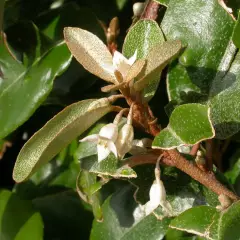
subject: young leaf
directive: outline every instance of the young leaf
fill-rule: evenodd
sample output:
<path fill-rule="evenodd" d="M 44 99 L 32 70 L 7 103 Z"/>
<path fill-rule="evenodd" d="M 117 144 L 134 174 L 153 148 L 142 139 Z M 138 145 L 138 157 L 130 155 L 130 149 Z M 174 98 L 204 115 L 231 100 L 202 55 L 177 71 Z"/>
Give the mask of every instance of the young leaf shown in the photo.
<path fill-rule="evenodd" d="M 0 43 L 0 59 L 2 75 L 0 78 L 1 83 L 0 90 L 0 124 L 1 128 L 0 133 L 0 138 L 4 138 L 6 136 L 27 120 L 45 99 L 51 90 L 53 85 L 53 80 L 59 75 L 66 70 L 71 60 L 71 56 L 65 44 L 61 43 L 50 49 L 47 53 L 43 55 L 28 69 L 10 55 L 8 50 L 6 48 L 5 44 Z"/>
<path fill-rule="evenodd" d="M 168 149 L 172 149 L 185 144 L 189 144 L 192 145 L 205 139 L 213 138 L 215 134 L 209 115 L 210 115 L 210 108 L 204 105 L 198 104 L 185 104 L 178 107 L 174 109 L 170 118 L 169 125 L 158 134 L 155 138 L 152 145 L 153 148 Z"/>
<path fill-rule="evenodd" d="M 220 214 L 215 208 L 207 206 L 198 206 L 200 207 L 195 207 L 188 210 L 184 212 L 174 219 L 171 222 L 169 226 L 171 228 L 179 230 L 184 231 L 198 235 L 207 239 L 214 240 L 218 239 L 218 222 L 220 215 Z"/>
<path fill-rule="evenodd" d="M 146 58 L 150 51 L 155 45 L 163 43 L 165 41 L 164 38 L 163 34 L 160 28 L 156 22 L 152 20 L 146 19 L 142 19 L 144 20 L 139 20 L 129 31 L 124 41 L 123 50 L 123 54 L 127 57 L 131 57 L 134 53 L 136 49 L 137 51 L 137 59 L 139 59 Z M 154 95 L 160 79 L 160 74 L 159 71 L 157 75 L 156 73 L 152 78 L 151 81 L 148 86 L 144 89 L 144 94 L 146 101 L 149 101 Z"/>
<path fill-rule="evenodd" d="M 1 201 L 0 208 L 0 233 L 1 239 L 30 240 L 35 239 L 39 239 L 39 240 L 43 239 L 43 231 L 44 227 L 42 219 L 41 214 L 34 209 L 30 201 L 23 200 L 19 198 L 16 194 L 11 192 L 7 190 L 0 190 L 0 197 Z M 13 212 L 15 216 L 13 220 Z"/>
<path fill-rule="evenodd" d="M 138 77 L 138 79 L 134 85 L 135 91 L 139 91 L 143 90 L 146 86 L 152 80 L 153 76 L 159 75 L 169 62 L 170 62 L 178 55 L 182 48 L 181 42 L 177 40 L 175 41 L 168 41 L 161 44 L 157 45 L 151 49 L 150 53 L 148 54 L 146 58 L 147 62 L 146 66 L 143 72 Z"/>
<path fill-rule="evenodd" d="M 79 28 L 66 27 L 64 30 L 64 36 L 66 43 L 70 50 L 73 55 L 84 68 L 93 74 L 107 81 L 114 83 L 116 80 L 115 75 L 107 70 L 106 71 L 106 67 L 113 65 L 112 57 L 106 45 L 95 35 L 85 30 Z"/>
<path fill-rule="evenodd" d="M 27 179 L 43 165 L 53 158 L 60 150 L 67 146 L 70 142 L 76 138 L 82 133 L 103 116 L 111 110 L 111 105 L 107 99 L 102 99 L 98 100 L 85 100 L 71 105 L 67 107 L 48 122 L 47 124 L 31 137 L 21 150 L 18 156 L 14 167 L 13 174 L 13 179 L 17 182 L 21 182 Z"/>

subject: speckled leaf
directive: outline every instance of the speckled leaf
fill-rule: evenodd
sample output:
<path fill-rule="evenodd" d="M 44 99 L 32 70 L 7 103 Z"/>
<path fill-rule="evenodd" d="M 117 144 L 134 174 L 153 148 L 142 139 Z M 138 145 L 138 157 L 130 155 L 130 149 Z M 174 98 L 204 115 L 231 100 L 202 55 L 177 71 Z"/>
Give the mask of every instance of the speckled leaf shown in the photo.
<path fill-rule="evenodd" d="M 152 20 L 149 20 L 145 19 L 143 20 L 139 20 L 129 31 L 125 39 L 123 47 L 123 54 L 127 57 L 131 57 L 134 53 L 137 48 L 137 59 L 145 58 L 149 53 L 152 47 L 156 45 L 156 44 L 160 44 L 164 42 L 164 37 L 162 32 L 160 28 L 156 22 Z M 144 95 L 146 100 L 149 101 L 154 95 L 160 79 L 160 73 L 159 73 L 154 76 L 152 76 L 152 80 L 149 84 L 144 91 Z"/>
<path fill-rule="evenodd" d="M 178 107 L 174 109 L 170 118 L 169 125 L 158 134 L 155 138 L 152 145 L 153 148 L 167 149 L 171 149 L 181 145 L 188 144 L 192 145 L 205 139 L 213 138 L 215 134 L 211 122 L 209 118 L 210 110 L 206 105 L 196 104 L 185 104 Z"/>
<path fill-rule="evenodd" d="M 106 71 L 106 67 L 113 65 L 112 58 L 111 54 L 104 43 L 95 35 L 85 30 L 79 28 L 65 27 L 64 30 L 64 37 L 67 45 L 73 55 L 82 66 L 88 71 L 106 81 L 115 83 L 116 79 L 113 73 L 107 70 Z"/>
<path fill-rule="evenodd" d="M 234 57 L 234 52 L 227 53 L 227 48 L 231 39 L 234 26 L 234 21 L 230 15 L 221 7 L 217 0 L 211 0 L 207 1 L 203 0 L 196 1 L 192 0 L 179 0 L 177 1 L 169 1 L 168 7 L 161 24 L 162 29 L 167 39 L 168 40 L 179 39 L 185 44 L 187 44 L 187 48 L 180 58 L 178 62 L 174 63 L 168 73 L 167 79 L 169 99 L 174 100 L 182 101 L 182 95 L 190 93 L 199 93 L 203 94 L 207 93 L 213 79 L 216 75 L 217 71 L 225 71 L 219 66 L 224 63 L 226 70 L 232 61 L 225 61 Z"/>
<path fill-rule="evenodd" d="M 233 203 L 227 210 L 223 211 L 219 220 L 219 240 L 223 240 L 227 239 L 230 240 L 234 240 L 239 239 L 240 233 L 240 201 Z"/>
<path fill-rule="evenodd" d="M 40 213 L 36 211 L 33 207 L 31 202 L 20 199 L 16 194 L 11 192 L 7 190 L 0 190 L 0 239 L 13 240 L 29 240 L 36 239 L 40 240 L 43 239 L 43 231 L 44 227 L 42 219 Z M 14 213 L 14 218 L 12 217 Z"/>
<path fill-rule="evenodd" d="M 240 48 L 240 12 L 239 10 L 238 17 L 238 18 L 234 28 L 233 36 L 232 38 L 233 42 L 237 48 Z"/>
<path fill-rule="evenodd" d="M 134 188 L 128 185 L 123 188 L 119 191 L 114 194 L 105 201 L 103 205 L 103 211 L 104 221 L 101 223 L 94 221 L 93 226 L 91 233 L 90 240 L 136 240 L 143 239 L 154 240 L 158 239 L 159 240 L 163 239 L 165 234 L 167 230 L 170 219 L 166 218 L 161 221 L 159 220 L 152 214 L 145 217 L 139 213 L 135 212 L 137 205 L 133 198 Z"/>
<path fill-rule="evenodd" d="M 168 6 L 170 0 L 154 0 L 154 1 L 159 3 L 165 6 Z"/>
<path fill-rule="evenodd" d="M 46 163 L 50 160 L 59 152 L 103 116 L 111 110 L 111 106 L 108 100 L 105 98 L 97 100 L 86 100 L 78 102 L 67 107 L 48 122 L 38 132 L 34 134 L 24 146 L 21 150 L 18 156 L 15 164 L 13 173 L 13 177 L 16 182 L 20 182 L 25 180 L 31 176 L 41 166 Z"/>
<path fill-rule="evenodd" d="M 192 233 L 206 238 L 207 239 L 214 240 L 218 239 L 218 222 L 220 215 L 220 214 L 215 208 L 207 206 L 198 206 L 200 207 L 195 207 L 188 210 L 184 212 L 174 219 L 170 223 L 169 227 L 175 229 L 188 232 L 188 233 Z"/>
<path fill-rule="evenodd" d="M 30 68 L 26 68 L 11 56 L 3 43 L 0 43 L 0 60 L 2 75 L 4 76 L 0 76 L 0 121 L 0 138 L 5 137 L 28 119 L 46 98 L 52 88 L 54 78 L 66 70 L 71 60 L 71 56 L 65 44 L 61 43 L 51 49 L 34 63 Z"/>
<path fill-rule="evenodd" d="M 144 69 L 137 78 L 136 83 L 135 81 L 134 87 L 136 91 L 142 91 L 151 81 L 154 76 L 159 75 L 169 62 L 171 62 L 178 55 L 182 48 L 181 42 L 177 40 L 175 41 L 168 41 L 161 44 L 158 44 L 153 47 L 150 51 L 146 58 L 146 66 Z"/>
<path fill-rule="evenodd" d="M 211 113 L 211 118 L 215 128 L 216 132 L 216 137 L 222 139 L 228 138 L 229 137 L 236 133 L 240 130 L 240 53 L 238 53 L 227 74 L 223 77 L 217 77 L 214 79 L 210 94 L 209 104 L 212 110 Z"/>
<path fill-rule="evenodd" d="M 108 157 L 99 163 L 97 159 L 97 156 L 95 155 L 81 159 L 81 168 L 90 172 L 102 175 L 117 177 L 133 178 L 137 177 L 135 171 L 129 167 L 125 166 L 121 167 L 118 161 L 114 155 L 110 154 Z"/>

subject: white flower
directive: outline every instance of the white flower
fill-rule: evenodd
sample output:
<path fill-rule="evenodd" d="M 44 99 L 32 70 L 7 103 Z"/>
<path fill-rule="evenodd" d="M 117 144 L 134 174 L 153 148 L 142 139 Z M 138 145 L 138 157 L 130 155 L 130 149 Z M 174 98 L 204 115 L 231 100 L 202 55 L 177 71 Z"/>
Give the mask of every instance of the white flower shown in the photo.
<path fill-rule="evenodd" d="M 117 151 L 115 144 L 116 139 L 117 141 L 118 133 L 118 128 L 116 124 L 112 123 L 110 123 L 101 128 L 100 132 L 97 134 L 90 135 L 79 141 L 81 142 L 85 142 L 85 141 L 97 143 L 98 161 L 99 162 L 100 162 L 106 158 L 110 153 L 111 151 L 116 157 L 118 156 Z"/>
<path fill-rule="evenodd" d="M 144 206 L 145 208 L 145 214 L 148 215 L 152 212 L 160 205 L 167 214 L 171 215 L 172 209 L 170 204 L 166 199 L 166 191 L 163 183 L 160 178 L 160 171 L 159 162 L 161 158 L 161 156 L 160 156 L 157 161 L 155 171 L 155 180 L 152 185 L 150 189 L 149 195 L 150 199 Z"/>

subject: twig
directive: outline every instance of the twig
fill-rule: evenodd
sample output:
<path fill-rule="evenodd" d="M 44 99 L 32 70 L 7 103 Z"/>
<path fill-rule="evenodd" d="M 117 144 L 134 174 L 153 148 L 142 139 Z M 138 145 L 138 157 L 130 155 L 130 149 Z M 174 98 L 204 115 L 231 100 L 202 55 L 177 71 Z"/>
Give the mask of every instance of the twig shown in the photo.
<path fill-rule="evenodd" d="M 189 154 L 193 156 L 196 156 L 200 146 L 200 143 L 198 143 L 194 145 L 193 146 Z"/>
<path fill-rule="evenodd" d="M 158 15 L 158 11 L 160 6 L 159 3 L 156 2 L 151 0 L 148 0 L 146 4 L 145 8 L 140 18 L 141 19 L 149 19 L 156 20 Z"/>
<path fill-rule="evenodd" d="M 207 171 L 209 172 L 203 171 L 194 164 L 191 162 L 185 159 L 180 153 L 175 150 L 163 151 L 159 150 L 157 154 L 157 152 L 143 155 L 130 157 L 127 161 L 124 162 L 124 165 L 129 165 L 127 166 L 134 167 L 139 165 L 148 164 L 156 164 L 156 162 L 159 156 L 159 154 L 162 154 L 161 163 L 162 163 L 168 166 L 176 167 L 190 176 L 214 192 L 219 195 L 223 194 L 227 196 L 233 200 L 239 200 L 239 197 L 233 193 L 233 192 L 228 189 L 216 179 L 213 172 Z"/>
<path fill-rule="evenodd" d="M 208 139 L 210 140 L 206 140 L 206 153 L 207 167 L 211 172 L 213 168 L 213 143 L 212 139 Z"/>

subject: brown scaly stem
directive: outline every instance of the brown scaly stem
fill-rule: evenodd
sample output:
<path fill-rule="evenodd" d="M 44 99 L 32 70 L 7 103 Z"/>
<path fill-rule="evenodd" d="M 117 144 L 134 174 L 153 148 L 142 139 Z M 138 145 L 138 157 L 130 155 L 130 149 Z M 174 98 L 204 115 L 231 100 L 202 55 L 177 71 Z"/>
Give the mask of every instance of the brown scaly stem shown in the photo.
<path fill-rule="evenodd" d="M 163 156 L 160 162 L 168 166 L 176 167 L 190 176 L 205 186 L 210 189 L 218 195 L 223 194 L 227 196 L 233 200 L 239 200 L 239 197 L 236 195 L 217 180 L 212 171 L 204 171 L 200 169 L 197 165 L 187 160 L 176 150 L 153 150 L 151 154 L 146 155 L 134 156 L 124 163 L 125 164 L 133 167 L 137 165 L 148 164 L 155 164 L 160 154 L 164 155 Z M 150 108 L 147 104 L 142 104 L 140 95 L 136 95 L 134 98 L 130 95 L 127 89 L 121 92 L 125 95 L 126 100 L 129 106 L 134 102 L 133 117 L 134 122 L 143 129 L 147 132 L 154 136 L 158 135 L 160 128 L 154 120 L 155 120 Z M 159 8 L 159 4 L 151 0 L 146 1 L 146 6 L 142 14 L 141 19 L 145 18 L 150 19 L 157 19 L 157 13 Z"/>
<path fill-rule="evenodd" d="M 140 18 L 141 19 L 146 19 L 144 18 L 149 19 L 156 20 L 157 16 L 158 16 L 158 12 L 160 5 L 160 4 L 151 0 L 148 0 L 146 3 L 146 5 L 144 10 Z"/>

